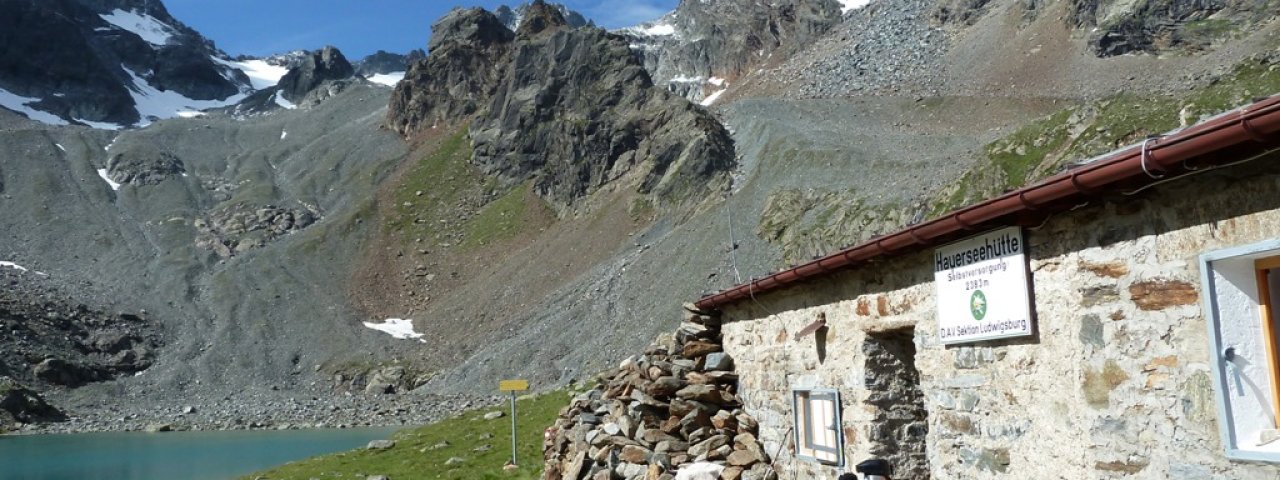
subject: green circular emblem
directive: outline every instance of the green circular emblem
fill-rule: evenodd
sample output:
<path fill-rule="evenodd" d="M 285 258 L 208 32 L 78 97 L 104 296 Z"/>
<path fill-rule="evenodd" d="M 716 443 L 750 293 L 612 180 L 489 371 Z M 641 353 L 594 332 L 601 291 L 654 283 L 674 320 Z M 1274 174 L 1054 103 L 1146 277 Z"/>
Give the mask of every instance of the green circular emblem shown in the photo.
<path fill-rule="evenodd" d="M 987 300 L 984 293 L 980 290 L 975 290 L 971 297 L 970 304 L 971 312 L 975 320 L 982 320 L 985 316 L 987 312 Z"/>

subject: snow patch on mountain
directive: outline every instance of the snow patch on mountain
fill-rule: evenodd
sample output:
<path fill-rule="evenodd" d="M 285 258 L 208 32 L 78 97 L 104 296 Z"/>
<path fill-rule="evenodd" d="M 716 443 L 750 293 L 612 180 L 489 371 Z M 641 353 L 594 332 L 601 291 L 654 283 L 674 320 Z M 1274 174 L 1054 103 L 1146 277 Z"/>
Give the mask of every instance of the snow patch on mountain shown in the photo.
<path fill-rule="evenodd" d="M 27 268 L 17 264 L 13 262 L 4 261 L 0 261 L 0 268 L 9 268 L 24 272 L 29 271 Z"/>
<path fill-rule="evenodd" d="M 713 104 L 728 90 L 729 82 L 725 79 L 713 76 L 706 80 L 706 84 L 713 85 L 721 88 L 706 97 L 699 103 L 703 106 L 710 106 Z"/>
<path fill-rule="evenodd" d="M 154 46 L 164 46 L 173 35 L 173 28 L 149 15 L 133 11 L 127 11 L 120 9 L 115 9 L 109 14 L 102 14 L 98 16 L 103 20 L 119 28 L 133 33 Z"/>
<path fill-rule="evenodd" d="M 40 99 L 20 96 L 0 88 L 0 106 L 24 115 L 32 120 L 51 125 L 68 125 L 68 122 L 57 116 L 28 106 L 28 104 L 40 101 Z"/>
<path fill-rule="evenodd" d="M 660 23 L 648 24 L 642 24 L 639 26 L 630 28 L 629 30 L 642 35 L 653 36 L 671 36 L 676 34 L 675 26 L 669 23 L 659 22 Z"/>
<path fill-rule="evenodd" d="M 109 177 L 107 169 L 98 169 L 96 170 L 99 176 L 110 186 L 112 190 L 117 191 L 121 189 L 121 184 L 114 181 Z"/>
<path fill-rule="evenodd" d="M 197 100 L 186 97 L 176 92 L 159 90 L 148 83 L 145 79 L 126 67 L 121 66 L 132 79 L 132 86 L 129 86 L 129 93 L 133 97 L 137 111 L 141 119 L 137 126 L 147 126 L 155 119 L 165 119 L 181 116 L 180 112 L 196 111 L 222 107 L 234 104 L 244 99 L 246 94 L 233 95 L 222 100 Z"/>
<path fill-rule="evenodd" d="M 292 110 L 297 108 L 297 105 L 283 97 L 283 92 L 277 91 L 274 96 L 274 103 L 279 106 L 283 108 Z"/>
<path fill-rule="evenodd" d="M 375 83 L 393 87 L 404 79 L 406 72 L 390 72 L 392 73 L 380 74 L 375 74 L 365 78 L 369 81 Z"/>
<path fill-rule="evenodd" d="M 871 0 L 837 0 L 841 5 L 841 10 L 842 14 L 847 13 L 853 10 L 860 8 L 869 4 Z"/>
<path fill-rule="evenodd" d="M 75 121 L 83 124 L 95 129 L 106 130 L 119 130 L 124 127 L 121 125 L 112 123 L 91 121 L 79 118 L 74 118 Z"/>
<path fill-rule="evenodd" d="M 362 322 L 365 327 L 386 333 L 398 339 L 416 339 L 425 344 L 425 340 L 421 338 L 426 334 L 415 332 L 411 319 L 405 319 L 391 318 L 380 324 L 369 322 Z"/>
<path fill-rule="evenodd" d="M 283 76 L 288 73 L 289 67 L 282 65 L 273 65 L 264 60 L 249 60 L 241 62 L 229 62 L 221 60 L 215 58 L 215 60 L 241 70 L 250 78 L 252 86 L 255 90 L 262 90 L 277 85 Z"/>

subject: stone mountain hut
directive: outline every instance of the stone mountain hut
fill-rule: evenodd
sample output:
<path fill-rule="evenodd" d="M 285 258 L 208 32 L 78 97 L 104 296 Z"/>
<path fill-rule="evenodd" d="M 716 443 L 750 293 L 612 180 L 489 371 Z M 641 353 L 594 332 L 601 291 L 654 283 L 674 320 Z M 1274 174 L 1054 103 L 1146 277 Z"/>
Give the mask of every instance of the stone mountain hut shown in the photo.
<path fill-rule="evenodd" d="M 1105 478 L 1192 479 L 1275 479 L 1280 477 L 1280 341 L 1280 97 L 1275 97 L 1115 152 L 1042 181 L 813 261 L 699 299 L 696 308 L 722 313 L 725 350 L 735 361 L 746 411 L 760 421 L 760 436 L 782 478 L 833 479 L 867 457 L 890 459 L 899 479 L 950 478 L 1086 479 Z"/>

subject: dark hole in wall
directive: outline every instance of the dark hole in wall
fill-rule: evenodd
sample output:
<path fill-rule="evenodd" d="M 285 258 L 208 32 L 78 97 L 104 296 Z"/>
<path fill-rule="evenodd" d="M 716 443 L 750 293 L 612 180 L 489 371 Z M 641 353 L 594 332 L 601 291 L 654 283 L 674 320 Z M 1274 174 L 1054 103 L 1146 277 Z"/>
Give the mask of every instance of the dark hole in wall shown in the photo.
<path fill-rule="evenodd" d="M 827 355 L 827 341 L 828 327 L 824 326 L 815 331 L 815 343 L 819 364 L 825 363 Z"/>
<path fill-rule="evenodd" d="M 914 329 L 904 329 L 869 334 L 862 348 L 865 359 L 865 385 L 869 392 L 867 403 L 876 407 L 875 419 L 871 426 L 869 437 L 871 455 L 888 460 L 894 468 L 894 480 L 924 480 L 930 478 L 926 449 L 928 422 L 923 395 L 919 386 L 919 373 L 915 365 Z"/>

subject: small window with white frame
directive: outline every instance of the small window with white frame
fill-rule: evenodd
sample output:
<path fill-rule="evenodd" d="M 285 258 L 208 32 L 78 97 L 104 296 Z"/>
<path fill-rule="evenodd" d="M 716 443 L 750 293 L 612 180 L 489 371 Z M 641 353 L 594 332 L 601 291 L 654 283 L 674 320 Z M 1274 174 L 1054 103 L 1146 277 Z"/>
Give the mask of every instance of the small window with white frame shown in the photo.
<path fill-rule="evenodd" d="M 814 461 L 825 464 L 839 466 L 843 465 L 843 440 L 841 428 L 839 392 L 831 389 L 795 389 L 793 395 L 794 427 L 797 457 L 806 460 Z"/>
<path fill-rule="evenodd" d="M 1211 341 L 1212 371 L 1218 401 L 1221 434 L 1228 458 L 1258 461 L 1280 462 L 1280 426 L 1277 422 L 1280 410 L 1280 279 L 1280 240 L 1208 253 L 1201 257 L 1206 316 Z"/>

